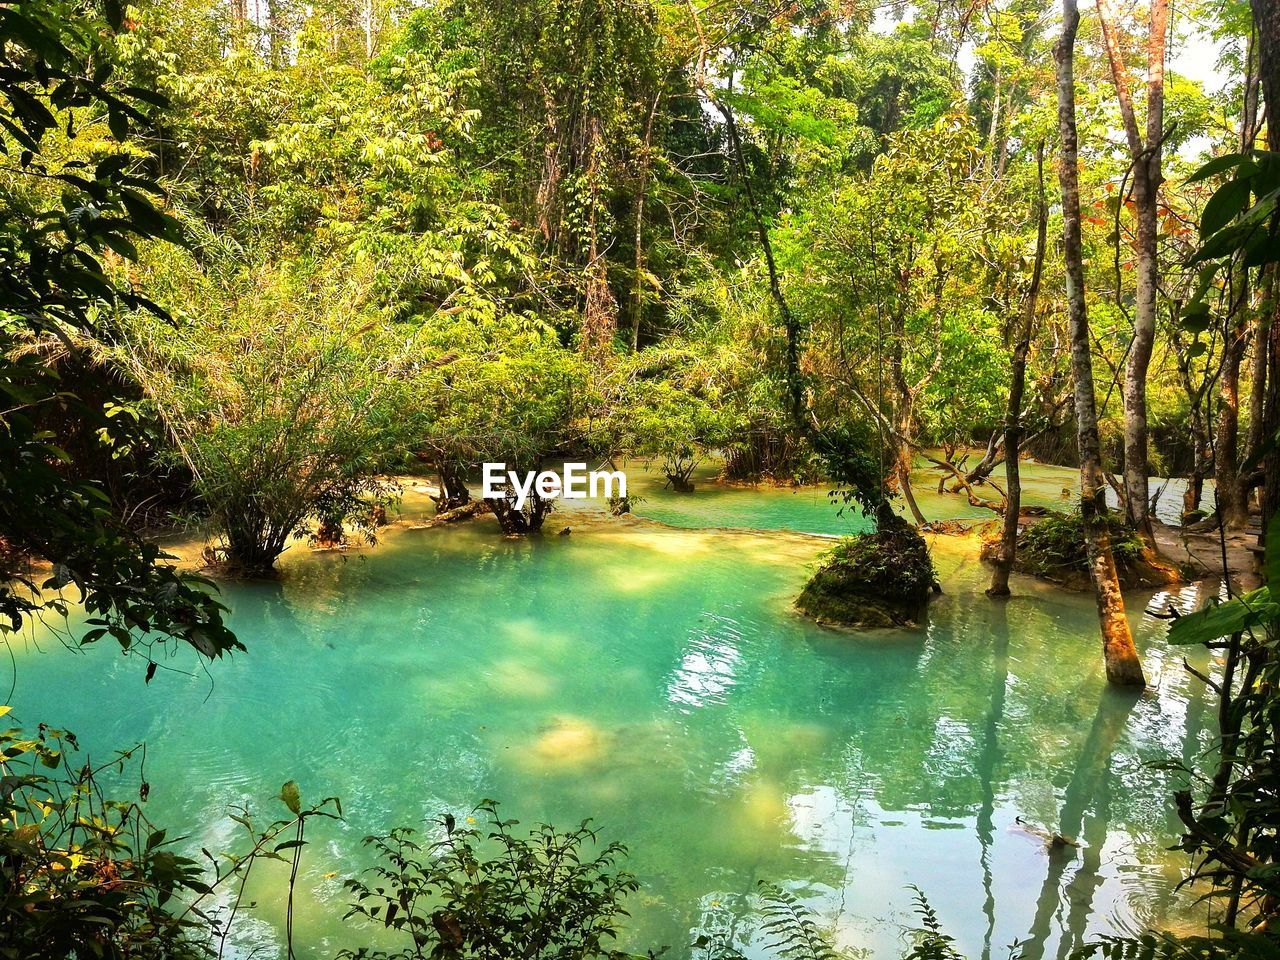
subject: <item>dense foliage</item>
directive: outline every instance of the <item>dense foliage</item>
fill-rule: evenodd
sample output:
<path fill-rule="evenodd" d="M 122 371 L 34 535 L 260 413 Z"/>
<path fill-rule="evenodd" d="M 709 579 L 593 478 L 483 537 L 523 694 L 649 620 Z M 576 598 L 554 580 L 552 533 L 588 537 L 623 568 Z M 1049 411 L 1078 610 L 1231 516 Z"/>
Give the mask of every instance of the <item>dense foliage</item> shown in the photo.
<path fill-rule="evenodd" d="M 1218 527 L 1244 529 L 1259 486 L 1264 521 L 1280 506 L 1276 109 L 1280 56 L 1272 5 L 1221 0 L 1195 8 L 1220 38 L 1231 83 L 1215 91 L 1165 68 L 1168 4 L 1152 2 L 1147 21 L 1104 4 L 1076 50 L 1077 11 L 1070 0 L 1056 57 L 1050 57 L 1057 7 L 1044 2 L 929 3 L 889 25 L 870 7 L 827 1 L 756 5 L 648 0 L 345 2 L 178 0 L 0 0 L 0 629 L 6 636 L 79 603 L 88 613 L 80 641 L 110 638 L 157 670 L 155 645 L 183 640 L 210 661 L 240 648 L 207 581 L 171 567 L 142 528 L 194 516 L 214 541 L 208 558 L 246 574 L 265 575 L 295 540 L 371 536 L 396 491 L 391 476 L 424 464 L 441 479 L 441 507 L 458 503 L 484 460 L 532 471 L 558 456 L 652 457 L 677 491 L 716 453 L 733 480 L 830 480 L 839 499 L 877 518 L 877 531 L 836 547 L 800 601 L 820 617 L 836 603 L 892 600 L 884 624 L 913 621 L 935 578 L 925 541 L 887 506 L 897 495 L 920 526 L 911 470 L 922 457 L 939 470 L 939 491 L 1018 516 L 992 470 L 1027 451 L 1086 466 L 1081 513 L 1035 524 L 1020 544 L 1028 564 L 1093 572 L 1107 649 L 1128 639 L 1113 561 L 1153 555 L 1150 472 L 1187 474 L 1186 516 L 1196 516 L 1211 475 Z M 308 820 L 340 814 L 335 802 L 304 809 L 295 783 L 280 792 L 290 816 L 263 829 L 242 813 L 248 851 L 198 863 L 144 817 L 141 801 L 109 799 L 94 766 L 71 764 L 74 737 L 41 727 L 0 734 L 0 956 L 180 956 L 222 949 L 248 872 L 257 859 L 283 860 L 296 880 Z M 489 833 L 443 820 L 444 838 L 421 841 L 402 829 L 370 842 L 382 859 L 371 878 L 350 880 L 354 914 L 408 940 L 399 955 L 604 957 L 634 881 L 588 828 L 519 836 L 486 805 Z M 1150 937 L 1095 946 L 1107 958 L 1274 949 L 1276 653 L 1280 525 L 1270 524 L 1268 585 L 1173 624 L 1173 643 L 1206 643 L 1225 657 L 1220 755 L 1175 802 L 1201 878 L 1227 906 L 1223 927 L 1257 929 L 1222 948 Z M 773 887 L 760 903 L 777 954 L 828 958 L 834 951 L 794 896 Z M 537 533 L 551 505 L 493 505 L 504 533 Z M 956 955 L 924 901 L 913 959 Z M 1051 231 L 1064 241 L 1045 254 L 1044 154 L 1063 157 Z M 1114 470 L 1125 519 L 1107 514 L 1101 480 Z M 1146 72 L 1145 102 L 1133 104 L 1133 70 Z"/>
<path fill-rule="evenodd" d="M 1050 512 L 1029 523 L 1018 539 L 1018 569 L 1050 579 L 1062 579 L 1088 575 L 1088 558 L 1084 540 L 1082 519 L 1078 513 Z M 1124 572 L 1141 561 L 1143 553 L 1143 543 L 1118 515 L 1110 515 L 1107 519 L 1113 554 L 1123 579 Z"/>
<path fill-rule="evenodd" d="M 628 916 L 622 902 L 639 884 L 619 864 L 627 852 L 619 843 L 597 846 L 598 836 L 588 823 L 562 833 L 544 824 L 523 835 L 514 830 L 518 822 L 500 818 L 496 804 L 486 800 L 461 824 L 451 814 L 434 822 L 442 836 L 433 840 L 405 827 L 364 841 L 378 852 L 379 862 L 365 877 L 348 880 L 345 885 L 355 898 L 349 916 L 364 917 L 396 933 L 405 946 L 395 951 L 361 948 L 340 954 L 349 960 L 404 958 L 487 958 L 526 957 L 535 960 L 562 960 L 595 958 L 620 960 L 627 955 L 609 945 L 617 937 L 619 920 Z"/>

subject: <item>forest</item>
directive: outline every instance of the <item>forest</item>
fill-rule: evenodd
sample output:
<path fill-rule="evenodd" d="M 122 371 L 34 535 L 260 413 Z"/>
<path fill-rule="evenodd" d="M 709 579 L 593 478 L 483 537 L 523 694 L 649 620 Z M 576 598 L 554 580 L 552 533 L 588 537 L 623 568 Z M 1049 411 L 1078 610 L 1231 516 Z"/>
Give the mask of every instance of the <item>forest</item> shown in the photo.
<path fill-rule="evenodd" d="M 0 630 L 10 674 L 0 733 L 0 958 L 821 958 L 1136 960 L 1280 956 L 1280 775 L 1276 761 L 1280 692 L 1280 296 L 1280 3 L 1269 0 L 439 0 L 0 0 Z M 592 477 L 581 499 L 534 476 Z"/>

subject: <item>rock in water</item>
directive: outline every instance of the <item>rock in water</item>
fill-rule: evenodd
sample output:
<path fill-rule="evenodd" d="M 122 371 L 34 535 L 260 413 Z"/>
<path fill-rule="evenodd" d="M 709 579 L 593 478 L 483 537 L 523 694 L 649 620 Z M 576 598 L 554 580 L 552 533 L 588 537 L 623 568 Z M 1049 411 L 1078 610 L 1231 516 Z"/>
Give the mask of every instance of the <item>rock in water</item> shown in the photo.
<path fill-rule="evenodd" d="M 916 626 L 923 617 L 936 578 L 927 545 L 916 529 L 898 516 L 884 512 L 877 531 L 846 538 L 830 552 L 805 586 L 795 604 L 801 612 L 819 622 L 866 629 Z"/>

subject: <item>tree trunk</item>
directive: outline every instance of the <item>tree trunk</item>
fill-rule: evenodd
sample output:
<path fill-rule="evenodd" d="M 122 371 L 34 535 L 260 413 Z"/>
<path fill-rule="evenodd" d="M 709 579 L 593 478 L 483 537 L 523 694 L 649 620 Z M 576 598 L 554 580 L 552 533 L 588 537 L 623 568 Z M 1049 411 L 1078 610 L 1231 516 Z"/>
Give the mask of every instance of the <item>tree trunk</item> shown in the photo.
<path fill-rule="evenodd" d="M 1001 71 L 998 66 L 993 75 L 993 93 L 991 115 L 988 136 L 988 159 L 989 169 L 995 170 L 999 151 L 998 142 L 1000 131 L 1001 105 Z"/>
<path fill-rule="evenodd" d="M 583 348 L 590 352 L 601 352 L 612 343 L 617 324 L 617 303 L 608 283 L 606 253 L 599 246 L 599 220 L 602 143 L 599 118 L 593 116 L 590 121 L 590 134 L 587 148 L 588 158 L 586 169 L 590 206 L 588 220 L 589 245 L 583 327 Z"/>
<path fill-rule="evenodd" d="M 1208 384 L 1197 387 L 1192 380 L 1191 358 L 1182 346 L 1177 332 L 1175 331 L 1173 341 L 1178 360 L 1179 371 L 1189 402 L 1189 416 L 1193 447 L 1193 463 L 1182 502 L 1182 517 L 1185 524 L 1187 515 L 1199 510 L 1203 495 L 1204 480 L 1213 468 L 1214 461 L 1206 410 L 1204 409 Z"/>
<path fill-rule="evenodd" d="M 1249 0 L 1255 26 L 1259 70 L 1267 123 L 1269 150 L 1280 150 L 1280 5 L 1273 0 Z"/>
<path fill-rule="evenodd" d="M 1253 319 L 1253 358 L 1251 374 L 1251 388 L 1247 445 L 1248 459 L 1254 459 L 1262 448 L 1267 435 L 1264 431 L 1265 421 L 1266 389 L 1269 371 L 1268 344 L 1269 321 L 1271 316 L 1270 305 L 1274 296 L 1275 269 L 1268 269 L 1263 282 L 1263 293 Z M 1251 486 L 1249 477 L 1241 477 L 1241 482 L 1246 491 L 1246 503 Z"/>
<path fill-rule="evenodd" d="M 1227 530 L 1242 530 L 1248 523 L 1248 487 L 1240 477 L 1239 416 L 1240 412 L 1240 375 L 1249 336 L 1248 312 L 1250 308 L 1249 273 L 1240 256 L 1232 261 L 1231 298 L 1224 337 L 1225 350 L 1221 375 L 1219 414 L 1214 458 L 1216 495 L 1221 522 Z M 1242 151 L 1252 150 L 1256 126 L 1257 90 L 1254 44 L 1251 37 L 1246 52 L 1246 77 L 1241 119 L 1240 146 Z"/>
<path fill-rule="evenodd" d="M 1102 468 L 1091 355 L 1091 345 L 1085 299 L 1078 169 L 1078 140 L 1075 109 L 1074 68 L 1074 46 L 1080 20 L 1076 0 L 1063 0 L 1064 20 L 1063 33 L 1055 49 L 1058 114 L 1062 153 L 1059 171 L 1064 221 L 1063 239 L 1079 451 L 1081 466 L 1081 509 L 1090 569 L 1097 601 L 1107 679 L 1114 684 L 1145 685 L 1145 679 L 1128 624 L 1105 519 L 1105 482 Z"/>
<path fill-rule="evenodd" d="M 436 465 L 440 484 L 440 495 L 434 499 L 437 513 L 442 513 L 465 505 L 471 501 L 470 491 L 466 485 L 463 471 L 457 464 L 447 460 Z"/>
<path fill-rule="evenodd" d="M 1128 68 L 1119 43 L 1111 0 L 1096 0 L 1104 43 L 1124 123 L 1131 158 L 1136 224 L 1137 287 L 1133 337 L 1126 365 L 1123 387 L 1124 415 L 1124 487 L 1128 518 L 1150 549 L 1155 547 L 1150 514 L 1148 436 L 1146 384 L 1155 338 L 1159 278 L 1158 259 L 1158 195 L 1162 180 L 1161 161 L 1162 156 L 1165 53 L 1170 0 L 1151 0 L 1147 46 L 1147 109 L 1145 138 L 1139 131 L 1131 95 Z"/>
<path fill-rule="evenodd" d="M 631 309 L 631 335 L 630 339 L 632 350 L 637 350 L 644 302 L 643 292 L 645 283 L 645 257 L 643 241 L 644 216 L 648 178 L 651 165 L 651 146 L 654 121 L 661 99 L 661 94 L 655 97 L 647 118 L 641 151 L 639 172 L 637 177 L 634 236 L 634 273 Z"/>
<path fill-rule="evenodd" d="M 917 527 L 924 527 L 927 522 L 915 499 L 910 479 L 911 459 L 910 447 L 904 445 L 903 452 L 899 455 L 897 468 L 899 484 L 904 498 L 914 522 Z"/>
<path fill-rule="evenodd" d="M 1047 207 L 1044 188 L 1043 167 L 1044 146 L 1042 141 L 1036 148 L 1038 178 L 1037 235 L 1033 270 L 1014 347 L 1011 369 L 1011 381 L 1004 434 L 1006 493 L 1001 545 L 988 594 L 993 597 L 1009 596 L 1009 578 L 1016 556 L 1020 509 L 1020 451 L 1022 440 L 1022 406 L 1026 377 L 1026 368 L 1042 276 L 1047 240 Z"/>
<path fill-rule="evenodd" d="M 1125 505 L 1130 523 L 1149 544 L 1155 542 L 1149 512 L 1149 448 L 1146 384 L 1154 344 L 1157 288 L 1155 193 L 1147 173 L 1140 172 L 1145 165 L 1140 163 L 1135 169 L 1135 205 L 1137 209 L 1137 296 L 1133 337 L 1125 369 L 1123 391 L 1124 427 L 1124 471 Z"/>
<path fill-rule="evenodd" d="M 906 379 L 903 353 L 905 317 L 901 312 L 895 312 L 892 318 L 892 346 L 889 357 L 890 379 L 897 394 L 894 406 L 893 433 L 895 440 L 893 467 L 900 489 L 916 526 L 923 527 L 927 522 L 915 499 L 911 484 L 910 474 L 913 463 L 913 450 L 910 440 L 914 432 L 914 403 L 916 393 Z"/>
<path fill-rule="evenodd" d="M 1268 134 L 1268 146 L 1272 151 L 1280 149 L 1280 5 L 1273 0 L 1249 0 L 1254 19 L 1257 52 Z M 1275 436 L 1280 426 L 1280 321 L 1280 281 L 1276 277 L 1277 266 L 1271 268 L 1271 302 L 1268 307 L 1269 327 L 1267 339 L 1268 359 L 1268 380 L 1266 390 L 1266 410 L 1262 432 L 1264 441 Z M 1280 507 L 1280 452 L 1273 452 L 1266 458 L 1264 491 L 1262 500 L 1263 528 Z"/>
<path fill-rule="evenodd" d="M 1221 521 L 1225 528 L 1231 530 L 1244 529 L 1248 520 L 1248 503 L 1239 475 L 1239 387 L 1240 373 L 1246 345 L 1247 329 L 1244 323 L 1231 318 L 1220 377 L 1219 410 L 1214 456 L 1216 496 Z M 1241 303 L 1237 309 L 1237 316 L 1244 311 L 1245 305 Z"/>
<path fill-rule="evenodd" d="M 1264 444 L 1276 436 L 1280 426 L 1280 278 L 1276 277 L 1279 269 L 1274 263 L 1271 267 L 1271 301 L 1264 305 L 1269 318 L 1265 348 L 1268 352 L 1268 374 L 1265 392 L 1266 397 L 1262 440 Z M 1280 450 L 1274 448 L 1264 459 L 1264 481 L 1262 497 L 1262 528 L 1264 531 L 1272 516 L 1280 511 Z"/>
<path fill-rule="evenodd" d="M 732 107 L 717 100 L 714 103 L 724 118 L 737 168 L 754 222 L 765 259 L 770 292 L 783 323 L 786 340 L 786 367 L 791 418 L 794 426 L 803 436 L 809 432 L 804 413 L 804 391 L 799 365 L 799 350 L 800 328 L 782 291 L 768 228 L 756 199 L 754 189 L 746 165 L 739 134 Z"/>

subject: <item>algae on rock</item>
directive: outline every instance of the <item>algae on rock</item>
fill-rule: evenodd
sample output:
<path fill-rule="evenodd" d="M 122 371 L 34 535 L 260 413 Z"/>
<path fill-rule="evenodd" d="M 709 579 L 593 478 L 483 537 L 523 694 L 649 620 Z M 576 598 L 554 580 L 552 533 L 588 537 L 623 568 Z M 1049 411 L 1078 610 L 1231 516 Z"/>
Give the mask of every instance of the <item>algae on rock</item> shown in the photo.
<path fill-rule="evenodd" d="M 877 531 L 846 537 L 825 557 L 796 600 L 797 610 L 819 622 L 866 629 L 916 626 L 922 618 L 936 579 L 927 544 L 914 527 L 890 511 L 884 510 L 880 514 Z"/>

